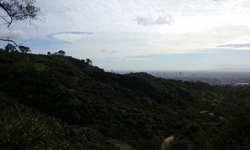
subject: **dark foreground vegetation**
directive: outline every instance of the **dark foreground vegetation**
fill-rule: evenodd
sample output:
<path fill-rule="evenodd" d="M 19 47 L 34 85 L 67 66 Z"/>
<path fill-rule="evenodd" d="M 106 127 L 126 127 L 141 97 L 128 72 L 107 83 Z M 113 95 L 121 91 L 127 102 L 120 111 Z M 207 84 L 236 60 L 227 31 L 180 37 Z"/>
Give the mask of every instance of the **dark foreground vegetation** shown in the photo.
<path fill-rule="evenodd" d="M 112 140 L 118 140 L 140 150 L 161 150 L 161 144 L 167 137 L 174 136 L 174 140 L 165 147 L 170 150 L 219 150 L 224 149 L 233 150 L 237 149 L 244 150 L 250 149 L 250 114 L 249 107 L 250 87 L 212 86 L 199 82 L 195 83 L 161 79 L 145 73 L 137 73 L 122 75 L 107 72 L 97 67 L 92 66 L 84 60 L 80 60 L 70 57 L 40 55 L 0 52 L 0 143 L 1 149 L 76 149 L 114 150 L 119 148 L 107 141 Z"/>

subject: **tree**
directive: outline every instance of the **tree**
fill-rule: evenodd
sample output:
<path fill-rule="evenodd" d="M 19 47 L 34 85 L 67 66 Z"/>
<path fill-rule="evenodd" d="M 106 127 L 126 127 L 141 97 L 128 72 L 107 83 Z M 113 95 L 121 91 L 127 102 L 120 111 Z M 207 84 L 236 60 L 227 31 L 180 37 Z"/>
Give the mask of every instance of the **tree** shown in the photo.
<path fill-rule="evenodd" d="M 92 65 L 92 61 L 88 58 L 87 57 L 86 62 L 87 64 Z"/>
<path fill-rule="evenodd" d="M 218 136 L 213 139 L 212 140 L 212 145 L 214 148 L 214 150 L 221 149 L 233 150 L 237 149 L 246 150 L 250 148 L 250 114 L 249 110 L 242 109 L 237 112 L 230 118 L 227 119 L 227 124 L 223 127 L 221 132 Z"/>
<path fill-rule="evenodd" d="M 4 11 L 6 15 L 0 15 L 0 16 L 6 23 L 9 28 L 13 21 L 23 20 L 28 19 L 32 20 L 37 19 L 37 15 L 40 11 L 40 8 L 34 6 L 35 0 L 0 0 L 0 8 Z"/>
<path fill-rule="evenodd" d="M 0 55 L 3 55 L 4 53 L 4 49 L 0 48 Z"/>
<path fill-rule="evenodd" d="M 7 46 L 6 44 L 5 51 L 6 53 L 13 52 L 17 51 L 16 50 L 16 47 L 14 45 L 10 44 L 8 44 Z"/>
<path fill-rule="evenodd" d="M 40 11 L 40 8 L 34 6 L 35 0 L 0 0 L 0 12 L 3 12 L 1 13 L 0 14 L 0 18 L 2 18 L 6 23 L 8 28 L 13 22 L 14 21 L 20 21 L 28 19 L 33 20 L 37 20 L 37 15 Z M 20 47 L 12 40 L 8 39 L 0 39 L 0 40 L 4 41 L 8 41 L 14 43 L 16 47 Z"/>
<path fill-rule="evenodd" d="M 31 51 L 29 47 L 23 46 L 19 46 L 19 48 L 20 52 L 25 53 L 26 55 L 26 53 Z"/>

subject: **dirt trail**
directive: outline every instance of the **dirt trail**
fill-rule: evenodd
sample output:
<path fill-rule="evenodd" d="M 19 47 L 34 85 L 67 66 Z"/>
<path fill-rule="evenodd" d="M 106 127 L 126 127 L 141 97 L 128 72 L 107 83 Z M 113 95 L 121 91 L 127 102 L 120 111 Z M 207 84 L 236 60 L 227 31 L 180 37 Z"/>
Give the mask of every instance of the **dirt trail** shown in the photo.
<path fill-rule="evenodd" d="M 121 150 L 137 150 L 133 148 L 132 149 L 130 148 L 132 147 L 120 141 L 116 140 L 108 140 L 108 142 L 115 145 L 121 149 Z"/>
<path fill-rule="evenodd" d="M 214 116 L 214 113 L 209 113 L 209 115 Z M 220 116 L 219 117 L 222 121 L 224 118 Z"/>
<path fill-rule="evenodd" d="M 167 138 L 162 142 L 161 147 L 162 150 L 167 149 L 168 149 L 170 145 L 169 146 L 170 142 L 171 142 L 175 139 L 173 138 L 175 137 L 171 136 Z"/>

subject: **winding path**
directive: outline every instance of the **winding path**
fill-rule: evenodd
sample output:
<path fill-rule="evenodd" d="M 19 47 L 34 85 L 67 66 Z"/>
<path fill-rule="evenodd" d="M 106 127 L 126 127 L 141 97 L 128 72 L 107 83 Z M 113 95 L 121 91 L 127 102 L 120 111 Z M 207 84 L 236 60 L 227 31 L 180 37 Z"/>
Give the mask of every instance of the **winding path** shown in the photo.
<path fill-rule="evenodd" d="M 168 149 L 170 145 L 170 141 L 171 142 L 175 139 L 173 138 L 175 137 L 171 136 L 167 138 L 162 142 L 161 147 L 162 150 Z"/>

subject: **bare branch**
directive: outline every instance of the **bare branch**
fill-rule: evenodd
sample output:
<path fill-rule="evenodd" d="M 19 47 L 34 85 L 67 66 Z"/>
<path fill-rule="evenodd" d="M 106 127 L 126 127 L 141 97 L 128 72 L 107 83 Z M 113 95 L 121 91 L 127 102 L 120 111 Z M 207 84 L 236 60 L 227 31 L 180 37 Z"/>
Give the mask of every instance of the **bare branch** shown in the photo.
<path fill-rule="evenodd" d="M 40 8 L 35 6 L 34 7 L 35 0 L 11 0 L 7 1 L 3 0 L 0 0 L 0 10 L 2 10 L 7 14 L 2 15 L 1 13 L 0 18 L 0 19 L 2 18 L 6 23 L 8 28 L 9 27 L 10 27 L 14 20 L 15 21 L 22 21 L 28 19 L 33 20 L 37 20 L 37 16 L 39 12 L 40 14 Z M 14 43 L 15 46 L 13 47 L 18 47 L 18 48 L 28 52 L 30 50 L 25 47 L 20 45 L 22 44 L 18 45 L 12 40 L 8 39 L 0 39 L 2 41 L 6 41 Z M 10 17 L 10 20 L 7 18 Z M 30 24 L 31 26 L 31 22 L 29 22 Z M 33 26 L 34 26 L 37 28 L 34 24 Z"/>
<path fill-rule="evenodd" d="M 13 17 L 12 16 L 4 6 L 4 5 L 0 3 L 0 7 L 6 12 L 11 19 L 11 21 L 10 22 L 5 19 L 5 18 L 1 16 L 8 24 L 8 28 L 12 23 L 13 21 Z"/>
<path fill-rule="evenodd" d="M 4 22 L 5 20 L 8 24 L 10 23 L 6 20 L 8 19 L 6 19 L 2 16 L 0 16 L 3 20 L 4 18 Z"/>
<path fill-rule="evenodd" d="M 18 46 L 13 40 L 5 39 L 0 39 L 0 40 L 4 41 L 8 41 L 14 43 L 17 48 Z"/>

